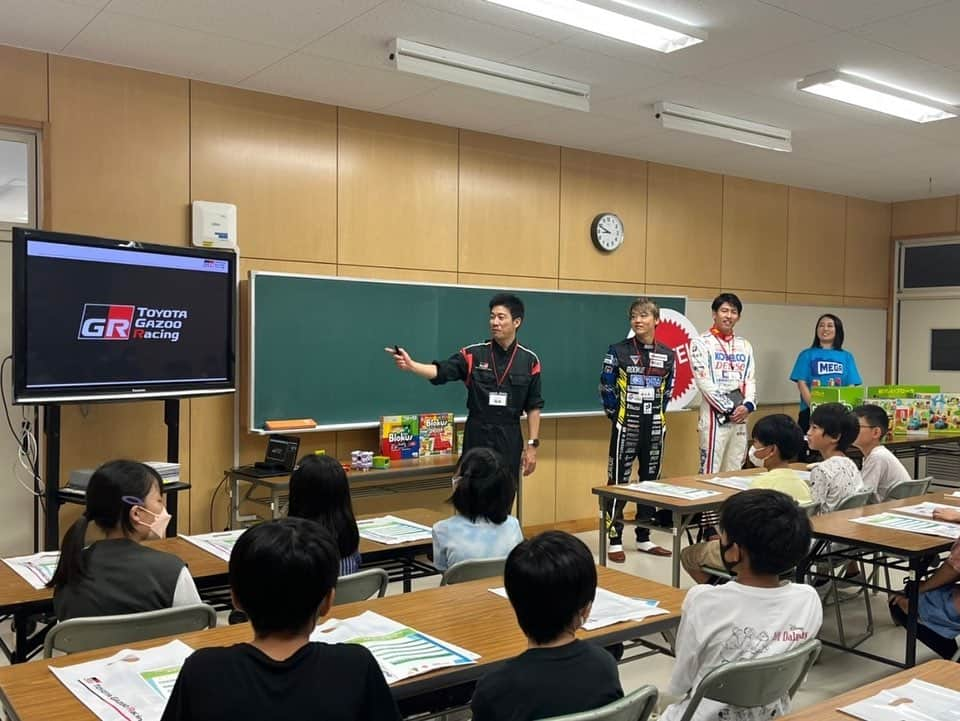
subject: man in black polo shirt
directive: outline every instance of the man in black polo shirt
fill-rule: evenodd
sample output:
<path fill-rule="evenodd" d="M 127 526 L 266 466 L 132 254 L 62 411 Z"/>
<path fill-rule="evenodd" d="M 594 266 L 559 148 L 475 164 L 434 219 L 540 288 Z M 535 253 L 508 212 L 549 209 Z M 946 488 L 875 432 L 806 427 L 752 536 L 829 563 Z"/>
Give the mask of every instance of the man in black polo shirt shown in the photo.
<path fill-rule="evenodd" d="M 473 447 L 489 447 L 499 452 L 516 478 L 522 466 L 524 476 L 535 471 L 539 436 L 540 416 L 543 403 L 541 392 L 540 361 L 536 354 L 518 343 L 516 333 L 524 318 L 524 305 L 516 295 L 502 293 L 493 297 L 489 303 L 491 339 L 466 346 L 446 360 L 421 363 L 414 361 L 402 347 L 384 349 L 393 355 L 397 367 L 426 378 L 436 385 L 459 380 L 466 384 L 468 413 L 461 455 Z M 519 419 L 525 411 L 527 415 L 530 438 L 524 448 Z"/>

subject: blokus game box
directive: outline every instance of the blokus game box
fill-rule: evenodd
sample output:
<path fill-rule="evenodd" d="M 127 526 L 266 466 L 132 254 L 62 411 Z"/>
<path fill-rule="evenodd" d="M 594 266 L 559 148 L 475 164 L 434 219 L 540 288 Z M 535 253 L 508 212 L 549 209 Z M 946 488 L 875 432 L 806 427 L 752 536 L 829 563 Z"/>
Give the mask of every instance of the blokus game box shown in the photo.
<path fill-rule="evenodd" d="M 420 457 L 439 455 L 449 455 L 454 453 L 454 413 L 424 413 L 419 415 L 420 447 Z"/>
<path fill-rule="evenodd" d="M 420 454 L 420 427 L 418 415 L 395 415 L 381 417 L 380 428 L 380 454 L 389 458 L 393 461 L 418 458 Z"/>

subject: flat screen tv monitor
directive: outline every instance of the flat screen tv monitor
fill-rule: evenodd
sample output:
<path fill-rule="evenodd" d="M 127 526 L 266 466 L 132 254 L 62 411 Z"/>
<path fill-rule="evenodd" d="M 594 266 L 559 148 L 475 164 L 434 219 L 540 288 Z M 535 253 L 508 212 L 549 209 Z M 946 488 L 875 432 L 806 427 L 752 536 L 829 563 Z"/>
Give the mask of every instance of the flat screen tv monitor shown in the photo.
<path fill-rule="evenodd" d="M 14 402 L 19 403 L 58 403 L 118 399 L 173 397 L 225 393 L 235 391 L 236 255 L 231 252 L 159 245 L 16 228 L 13 237 L 13 346 Z"/>

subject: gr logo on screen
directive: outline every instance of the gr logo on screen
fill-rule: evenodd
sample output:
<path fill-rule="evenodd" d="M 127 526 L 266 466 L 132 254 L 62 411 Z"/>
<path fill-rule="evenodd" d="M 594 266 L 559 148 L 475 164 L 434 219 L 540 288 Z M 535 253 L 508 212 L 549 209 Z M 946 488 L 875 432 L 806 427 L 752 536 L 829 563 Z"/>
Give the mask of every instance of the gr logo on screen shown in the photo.
<path fill-rule="evenodd" d="M 131 305 L 84 304 L 78 339 L 85 340 L 129 340 L 136 307 Z"/>
<path fill-rule="evenodd" d="M 96 304 L 84 304 L 78 336 L 79 340 L 147 340 L 166 341 L 175 343 L 179 341 L 183 323 L 188 317 L 188 311 L 184 309 L 154 308 L 128 305 Z"/>

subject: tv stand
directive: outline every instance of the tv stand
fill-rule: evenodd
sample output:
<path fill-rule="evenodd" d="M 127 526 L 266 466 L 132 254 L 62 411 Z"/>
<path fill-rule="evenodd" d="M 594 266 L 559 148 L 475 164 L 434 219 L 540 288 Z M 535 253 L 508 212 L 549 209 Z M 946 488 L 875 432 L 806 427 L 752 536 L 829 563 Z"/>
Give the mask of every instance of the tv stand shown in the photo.
<path fill-rule="evenodd" d="M 85 493 L 72 493 L 60 485 L 61 404 L 44 404 L 43 429 L 45 441 L 44 455 L 45 459 L 44 494 L 45 505 L 44 550 L 58 550 L 60 537 L 59 516 L 60 506 L 67 503 L 85 503 Z M 167 428 L 167 462 L 179 463 L 179 432 L 180 402 L 178 398 L 164 399 L 164 421 Z M 166 535 L 171 538 L 177 535 L 178 492 L 191 488 L 189 483 L 177 482 L 163 486 L 162 490 L 166 495 L 167 509 L 171 516 Z"/>

